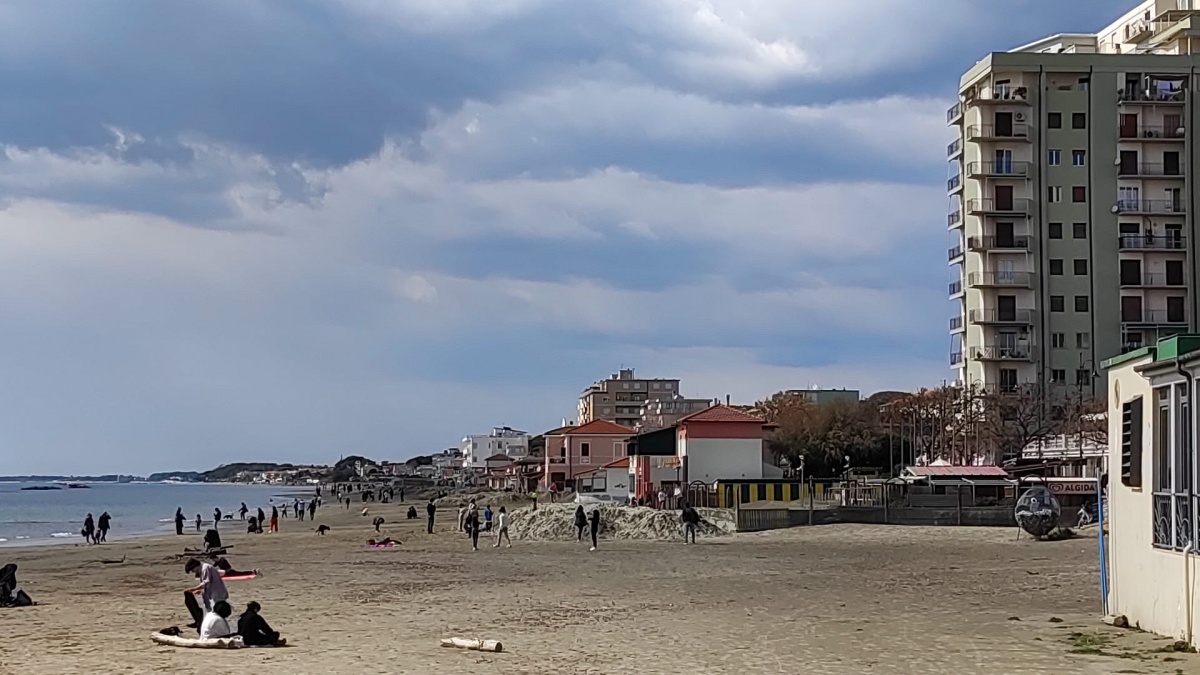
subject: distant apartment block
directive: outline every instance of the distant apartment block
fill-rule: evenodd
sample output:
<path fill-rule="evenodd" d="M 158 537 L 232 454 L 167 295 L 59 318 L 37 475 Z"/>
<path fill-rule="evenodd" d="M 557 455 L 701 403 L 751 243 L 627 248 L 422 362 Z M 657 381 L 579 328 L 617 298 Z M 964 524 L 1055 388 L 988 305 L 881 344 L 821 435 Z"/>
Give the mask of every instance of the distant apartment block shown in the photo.
<path fill-rule="evenodd" d="M 680 384 L 679 379 L 644 379 L 636 377 L 634 369 L 622 369 L 605 379 L 595 383 L 582 392 L 578 403 L 579 425 L 598 420 L 606 420 L 633 429 L 641 423 L 641 412 L 643 404 L 650 400 L 671 399 L 678 395 Z"/>
<path fill-rule="evenodd" d="M 1097 380 L 1100 362 L 1179 332 L 1197 331 L 1196 209 L 1193 139 L 1200 130 L 1193 103 L 1200 68 L 1200 15 L 1195 0 L 1147 0 L 1097 34 L 1059 34 L 1013 50 L 984 57 L 961 78 L 958 101 L 947 112 L 947 121 L 958 133 L 946 150 L 952 169 L 948 181 L 949 295 L 957 309 L 950 318 L 950 362 L 961 382 L 1009 391 L 1028 383 L 1083 390 L 1100 398 L 1107 392 Z"/>
<path fill-rule="evenodd" d="M 649 400 L 643 403 L 639 411 L 639 421 L 636 427 L 640 431 L 666 428 L 672 426 L 681 419 L 697 412 L 707 409 L 717 402 L 712 399 L 700 399 L 684 398 L 678 395 L 672 398 L 662 398 Z"/>
<path fill-rule="evenodd" d="M 486 460 L 495 455 L 505 455 L 519 461 L 529 455 L 529 433 L 506 427 L 496 427 L 487 435 L 470 435 L 463 438 L 460 448 L 463 468 L 481 468 L 486 466 Z"/>
<path fill-rule="evenodd" d="M 823 389 L 815 386 L 808 389 L 787 390 L 775 396 L 800 397 L 815 405 L 824 405 L 836 403 L 857 403 L 861 398 L 859 390 L 839 389 Z"/>

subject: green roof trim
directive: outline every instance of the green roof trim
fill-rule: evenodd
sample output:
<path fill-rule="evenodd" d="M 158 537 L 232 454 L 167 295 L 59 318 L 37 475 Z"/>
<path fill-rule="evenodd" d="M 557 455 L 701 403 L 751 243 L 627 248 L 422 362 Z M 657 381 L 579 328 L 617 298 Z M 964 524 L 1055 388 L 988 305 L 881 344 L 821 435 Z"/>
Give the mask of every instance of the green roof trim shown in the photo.
<path fill-rule="evenodd" d="M 1181 334 L 1158 341 L 1156 361 L 1162 361 L 1175 360 L 1196 352 L 1200 352 L 1200 335 Z"/>
<path fill-rule="evenodd" d="M 1102 361 L 1101 368 L 1107 370 L 1117 367 L 1129 362 L 1138 360 L 1148 356 L 1153 360 L 1156 352 L 1156 347 L 1152 346 L 1148 346 L 1129 352 L 1125 353 L 1109 359 Z"/>

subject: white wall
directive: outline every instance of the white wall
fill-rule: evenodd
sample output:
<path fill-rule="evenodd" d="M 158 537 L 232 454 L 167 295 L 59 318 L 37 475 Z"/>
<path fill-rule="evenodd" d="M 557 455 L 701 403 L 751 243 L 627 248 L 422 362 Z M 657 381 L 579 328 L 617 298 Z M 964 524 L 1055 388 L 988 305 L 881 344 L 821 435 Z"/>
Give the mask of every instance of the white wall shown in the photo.
<path fill-rule="evenodd" d="M 517 460 L 528 456 L 529 435 L 521 435 L 496 437 L 489 434 L 471 435 L 464 438 L 460 446 L 463 455 L 462 466 L 466 468 L 484 468 L 486 458 L 498 453 L 507 455 Z"/>
<path fill-rule="evenodd" d="M 1152 632 L 1187 640 L 1189 612 L 1193 628 L 1200 630 L 1200 588 L 1197 582 L 1198 567 L 1194 554 L 1187 562 L 1183 553 L 1153 548 L 1153 487 L 1154 483 L 1153 422 L 1156 412 L 1150 382 L 1132 369 L 1149 361 L 1144 358 L 1123 364 L 1109 372 L 1109 499 L 1109 605 L 1109 613 L 1125 615 L 1131 624 Z M 1142 479 L 1141 488 L 1126 487 L 1121 481 L 1122 404 L 1142 395 L 1144 401 Z"/>
<path fill-rule="evenodd" d="M 761 439 L 706 439 L 684 438 L 680 440 L 680 454 L 686 457 L 686 478 L 688 482 L 701 481 L 707 483 L 720 479 L 763 479 L 762 443 Z"/>

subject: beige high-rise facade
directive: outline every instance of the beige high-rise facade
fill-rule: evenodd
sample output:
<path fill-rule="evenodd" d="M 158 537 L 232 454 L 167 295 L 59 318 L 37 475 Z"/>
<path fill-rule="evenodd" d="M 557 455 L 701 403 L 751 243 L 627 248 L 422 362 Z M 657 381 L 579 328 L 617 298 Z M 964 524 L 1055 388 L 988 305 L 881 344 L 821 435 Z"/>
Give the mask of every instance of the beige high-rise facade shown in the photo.
<path fill-rule="evenodd" d="M 579 424 L 585 424 L 594 420 L 607 420 L 632 429 L 641 423 L 641 408 L 648 401 L 678 397 L 680 380 L 676 379 L 649 379 L 636 377 L 634 369 L 621 369 L 606 379 L 598 381 L 582 392 L 578 402 Z"/>
<path fill-rule="evenodd" d="M 951 363 L 964 383 L 1005 390 L 1029 383 L 1056 385 L 1105 397 L 1098 371 L 1101 361 L 1180 331 L 1197 332 L 1196 193 L 1197 86 L 1200 82 L 1200 12 L 1191 8 L 1198 0 L 1148 0 L 1098 34 L 1059 34 L 1006 53 L 991 53 L 961 77 L 959 102 L 947 112 L 947 122 L 961 133 L 947 149 L 953 169 L 948 182 L 951 280 L 949 291 L 960 311 L 950 319 Z"/>

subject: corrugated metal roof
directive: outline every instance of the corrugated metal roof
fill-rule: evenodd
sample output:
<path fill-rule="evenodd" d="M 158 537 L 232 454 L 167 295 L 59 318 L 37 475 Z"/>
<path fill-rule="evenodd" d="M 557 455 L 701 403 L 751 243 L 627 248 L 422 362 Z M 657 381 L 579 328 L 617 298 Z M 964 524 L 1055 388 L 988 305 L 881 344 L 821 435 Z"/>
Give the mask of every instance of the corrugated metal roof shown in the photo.
<path fill-rule="evenodd" d="M 914 466 L 907 469 L 914 476 L 946 476 L 969 477 L 1008 477 L 1007 471 L 1001 467 L 993 466 Z"/>

